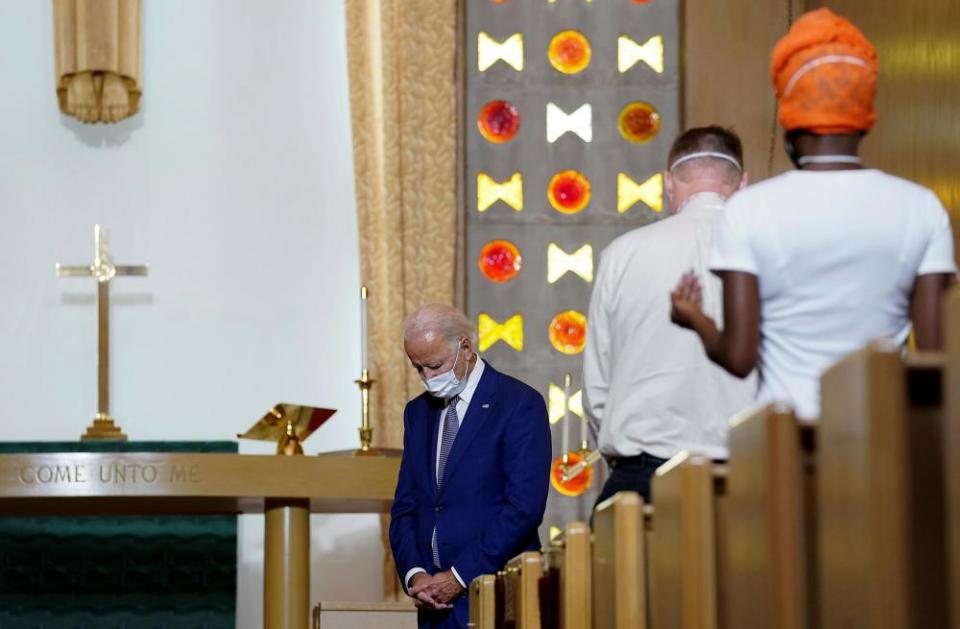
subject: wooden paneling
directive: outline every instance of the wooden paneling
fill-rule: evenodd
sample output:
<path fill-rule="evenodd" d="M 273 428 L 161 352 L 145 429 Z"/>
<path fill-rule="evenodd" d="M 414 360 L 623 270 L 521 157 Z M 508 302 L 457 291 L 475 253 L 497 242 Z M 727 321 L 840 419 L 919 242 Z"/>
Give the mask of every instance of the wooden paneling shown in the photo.
<path fill-rule="evenodd" d="M 684 128 L 714 124 L 733 127 L 743 140 L 746 168 L 753 182 L 791 168 L 782 148 L 782 131 L 776 121 L 775 99 L 769 72 L 770 53 L 776 41 L 786 33 L 791 19 L 801 14 L 805 3 L 801 0 L 738 0 L 734 1 L 700 0 L 686 0 L 684 6 L 683 91 Z M 771 137 L 773 141 L 773 160 L 770 168 Z"/>
<path fill-rule="evenodd" d="M 951 213 L 955 237 L 960 236 L 960 156 L 960 83 L 960 1 L 948 0 L 824 0 L 824 4 L 854 22 L 877 47 L 880 64 L 880 75 L 876 105 L 878 116 L 877 124 L 865 140 L 863 154 L 868 164 L 920 183 L 934 190 Z"/>
<path fill-rule="evenodd" d="M 947 301 L 945 318 L 947 322 L 946 336 L 947 356 L 947 365 L 945 376 L 946 431 L 943 450 L 945 461 L 944 473 L 947 496 L 948 523 L 950 560 L 951 568 L 948 595 L 951 605 L 951 628 L 960 629 L 960 287 L 953 289 Z"/>

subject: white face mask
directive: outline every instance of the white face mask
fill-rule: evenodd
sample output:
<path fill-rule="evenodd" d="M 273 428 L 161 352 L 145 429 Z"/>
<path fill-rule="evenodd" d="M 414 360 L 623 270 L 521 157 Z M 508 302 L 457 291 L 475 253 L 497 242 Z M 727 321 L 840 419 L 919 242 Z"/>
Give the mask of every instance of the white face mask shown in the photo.
<path fill-rule="evenodd" d="M 428 379 L 424 381 L 424 385 L 427 391 L 433 396 L 444 399 L 449 399 L 460 394 L 465 389 L 467 381 L 466 374 L 462 380 L 457 378 L 455 370 L 460 352 L 460 347 L 458 343 L 457 354 L 452 368 L 448 371 Z"/>

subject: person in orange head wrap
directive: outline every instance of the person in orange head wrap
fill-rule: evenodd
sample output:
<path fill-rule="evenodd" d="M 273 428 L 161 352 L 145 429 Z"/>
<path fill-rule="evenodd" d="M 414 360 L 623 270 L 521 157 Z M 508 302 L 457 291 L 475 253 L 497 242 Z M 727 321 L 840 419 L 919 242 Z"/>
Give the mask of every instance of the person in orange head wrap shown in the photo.
<path fill-rule="evenodd" d="M 784 147 L 797 169 L 748 187 L 730 198 L 714 239 L 709 268 L 724 281 L 724 329 L 702 312 L 700 283 L 693 273 L 684 274 L 671 296 L 673 322 L 697 332 L 710 358 L 734 374 L 745 376 L 757 365 L 759 371 L 758 402 L 788 402 L 803 420 L 820 416 L 819 377 L 833 362 L 878 338 L 904 344 L 912 325 L 918 349 L 939 349 L 942 345 L 940 301 L 956 270 L 949 218 L 938 198 L 928 189 L 875 169 L 864 168 L 858 153 L 860 141 L 877 120 L 874 105 L 878 68 L 877 51 L 859 29 L 827 8 L 805 13 L 774 47 L 770 72 L 779 105 L 779 120 L 785 131 Z"/>

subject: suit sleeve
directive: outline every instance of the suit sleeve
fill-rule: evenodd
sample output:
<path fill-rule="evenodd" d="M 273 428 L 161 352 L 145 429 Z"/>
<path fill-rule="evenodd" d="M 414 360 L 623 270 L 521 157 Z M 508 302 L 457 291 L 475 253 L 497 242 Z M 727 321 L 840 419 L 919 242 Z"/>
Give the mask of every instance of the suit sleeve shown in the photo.
<path fill-rule="evenodd" d="M 492 573 L 500 569 L 511 558 L 520 552 L 541 523 L 546 506 L 551 460 L 551 439 L 546 408 L 542 397 L 530 389 L 525 394 L 512 415 L 506 419 L 503 441 L 503 462 L 506 484 L 502 511 L 481 536 L 479 542 L 463 549 L 452 565 L 465 583 L 469 583 L 479 575 Z"/>
<path fill-rule="evenodd" d="M 390 542 L 398 574 L 402 580 L 414 568 L 428 566 L 421 556 L 417 540 L 417 531 L 418 525 L 416 505 L 417 488 L 411 462 L 411 458 L 417 455 L 416 448 L 411 447 L 411 435 L 408 405 L 404 413 L 404 447 L 394 500 L 391 510 L 391 520 L 389 530 Z"/>

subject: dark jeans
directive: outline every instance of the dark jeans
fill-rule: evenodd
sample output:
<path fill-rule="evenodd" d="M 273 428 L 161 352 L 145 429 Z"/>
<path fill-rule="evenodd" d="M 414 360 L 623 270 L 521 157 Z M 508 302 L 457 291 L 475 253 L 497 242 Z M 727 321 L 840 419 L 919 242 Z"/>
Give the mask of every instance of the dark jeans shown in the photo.
<path fill-rule="evenodd" d="M 643 453 L 637 456 L 617 458 L 611 461 L 611 473 L 595 503 L 594 508 L 600 503 L 620 491 L 636 491 L 643 497 L 645 504 L 650 504 L 652 500 L 651 484 L 650 480 L 657 468 L 664 464 L 667 460 Z"/>

